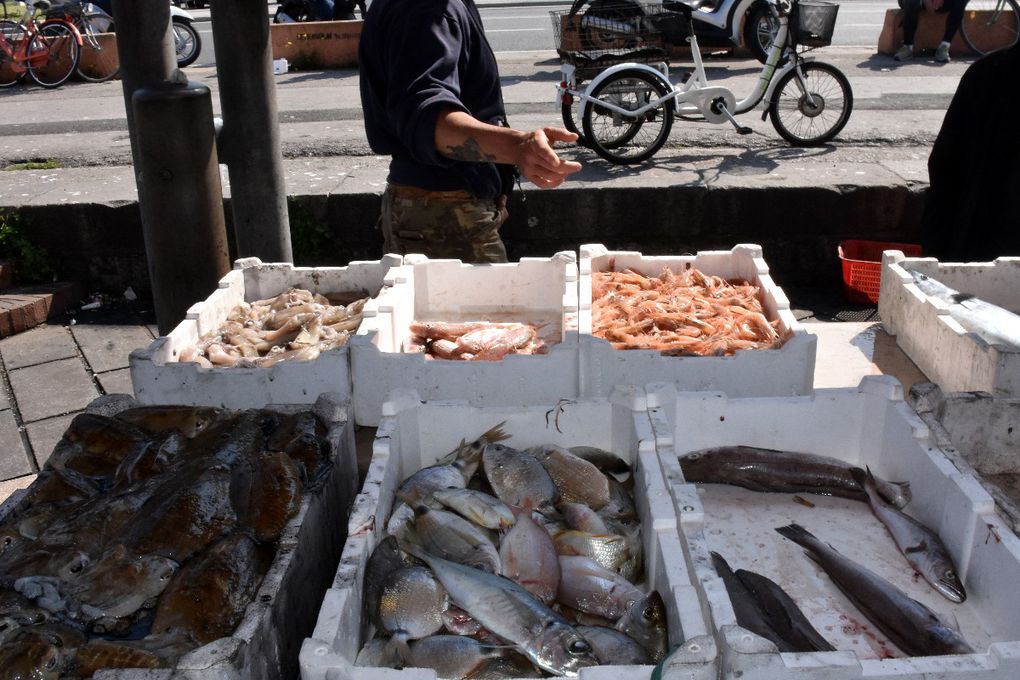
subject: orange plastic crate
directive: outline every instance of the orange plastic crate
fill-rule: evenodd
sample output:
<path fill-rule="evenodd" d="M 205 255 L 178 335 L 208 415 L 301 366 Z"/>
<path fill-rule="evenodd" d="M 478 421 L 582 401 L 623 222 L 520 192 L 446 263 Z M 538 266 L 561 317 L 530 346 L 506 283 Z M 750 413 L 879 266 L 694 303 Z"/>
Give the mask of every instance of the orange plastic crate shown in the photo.
<path fill-rule="evenodd" d="M 874 304 L 878 303 L 881 275 L 881 253 L 886 250 L 899 250 L 909 257 L 921 256 L 921 246 L 917 244 L 860 240 L 845 240 L 838 245 L 838 254 L 841 261 L 845 294 L 849 302 L 860 304 Z"/>

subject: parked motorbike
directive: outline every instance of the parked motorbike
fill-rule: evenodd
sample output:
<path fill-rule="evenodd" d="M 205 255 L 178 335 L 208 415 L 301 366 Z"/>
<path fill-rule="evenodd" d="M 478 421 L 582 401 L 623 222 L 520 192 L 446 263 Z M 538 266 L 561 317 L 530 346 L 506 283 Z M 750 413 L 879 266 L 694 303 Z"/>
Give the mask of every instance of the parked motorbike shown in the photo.
<path fill-rule="evenodd" d="M 273 23 L 282 23 L 305 22 L 311 21 L 332 20 L 333 2 L 329 0 L 281 0 L 274 14 Z"/>
<path fill-rule="evenodd" d="M 178 67 L 185 67 L 193 63 L 199 56 L 201 49 L 201 37 L 194 25 L 194 16 L 172 3 L 170 9 L 171 21 L 173 30 L 176 56 Z M 112 0 L 91 0 L 94 6 L 101 15 L 98 20 L 108 19 L 105 31 L 97 30 L 97 32 L 115 32 L 115 23 L 113 17 Z"/>
<path fill-rule="evenodd" d="M 692 8 L 691 18 L 700 46 L 715 47 L 746 46 L 759 61 L 764 63 L 769 49 L 779 27 L 778 22 L 773 16 L 764 0 L 692 0 L 686 3 L 679 0 L 664 0 L 661 5 L 666 11 L 684 3 Z M 645 14 L 641 3 L 634 0 L 575 0 L 570 11 L 574 15 L 587 5 L 584 16 L 593 19 L 628 19 Z"/>

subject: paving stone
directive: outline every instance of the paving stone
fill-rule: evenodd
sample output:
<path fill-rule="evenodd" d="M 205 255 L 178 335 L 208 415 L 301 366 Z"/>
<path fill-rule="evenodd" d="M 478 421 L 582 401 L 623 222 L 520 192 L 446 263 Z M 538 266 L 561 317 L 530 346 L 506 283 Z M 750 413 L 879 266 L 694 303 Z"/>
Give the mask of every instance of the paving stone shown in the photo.
<path fill-rule="evenodd" d="M 11 410 L 0 411 L 0 482 L 24 476 L 33 472 L 28 453 L 25 449 L 17 423 Z"/>
<path fill-rule="evenodd" d="M 9 375 L 14 397 L 22 416 L 22 420 L 27 423 L 62 414 L 82 410 L 93 399 L 100 395 L 80 360 L 76 358 L 56 361 L 11 371 Z"/>
<path fill-rule="evenodd" d="M 77 347 L 68 328 L 57 325 L 43 325 L 23 333 L 0 340 L 0 354 L 8 371 L 61 359 L 73 358 L 77 356 Z"/>
<path fill-rule="evenodd" d="M 46 462 L 76 414 L 72 413 L 67 415 L 60 416 L 28 424 L 25 428 L 29 438 L 37 464 L 40 469 L 44 466 Z"/>
<path fill-rule="evenodd" d="M 128 358 L 131 351 L 151 344 L 152 338 L 146 327 L 135 325 L 126 326 L 120 325 L 90 325 L 80 324 L 72 327 L 72 332 L 93 372 L 100 373 L 128 367 Z"/>
<path fill-rule="evenodd" d="M 112 394 L 124 394 L 133 395 L 133 389 L 130 376 L 130 370 L 125 368 L 96 375 L 104 392 L 109 395 Z"/>

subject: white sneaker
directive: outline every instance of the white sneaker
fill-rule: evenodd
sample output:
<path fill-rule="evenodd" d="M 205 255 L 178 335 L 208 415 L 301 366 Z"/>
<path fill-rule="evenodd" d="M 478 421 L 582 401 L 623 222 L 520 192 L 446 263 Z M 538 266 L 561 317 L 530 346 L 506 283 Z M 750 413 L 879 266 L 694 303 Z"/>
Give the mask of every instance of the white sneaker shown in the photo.
<path fill-rule="evenodd" d="M 913 53 L 912 46 L 908 45 L 902 45 L 899 49 L 894 56 L 895 61 L 905 61 L 913 59 Z"/>
<path fill-rule="evenodd" d="M 950 56 L 949 51 L 950 45 L 946 43 L 940 43 L 937 47 L 935 53 L 935 61 L 942 63 L 946 63 L 950 62 Z"/>

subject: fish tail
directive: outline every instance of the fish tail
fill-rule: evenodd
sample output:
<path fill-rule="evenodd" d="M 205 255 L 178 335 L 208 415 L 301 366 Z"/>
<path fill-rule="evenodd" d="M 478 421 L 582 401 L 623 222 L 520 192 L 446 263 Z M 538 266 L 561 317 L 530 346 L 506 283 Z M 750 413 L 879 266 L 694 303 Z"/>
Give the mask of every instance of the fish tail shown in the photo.
<path fill-rule="evenodd" d="M 801 525 L 792 522 L 792 524 L 775 529 L 778 533 L 801 546 L 810 549 L 820 542 L 817 538 Z"/>
<path fill-rule="evenodd" d="M 717 573 L 721 576 L 725 573 L 731 573 L 732 569 L 726 560 L 718 553 L 714 551 L 710 551 L 710 555 Z"/>
<path fill-rule="evenodd" d="M 386 644 L 385 653 L 387 657 L 394 657 L 400 660 L 401 666 L 406 666 L 412 657 L 408 643 L 409 637 L 405 631 L 396 631 Z"/>
<path fill-rule="evenodd" d="M 502 428 L 506 423 L 506 421 L 502 421 L 481 435 L 479 439 L 483 439 L 488 443 L 494 443 L 509 439 L 510 435 L 506 434 Z"/>

